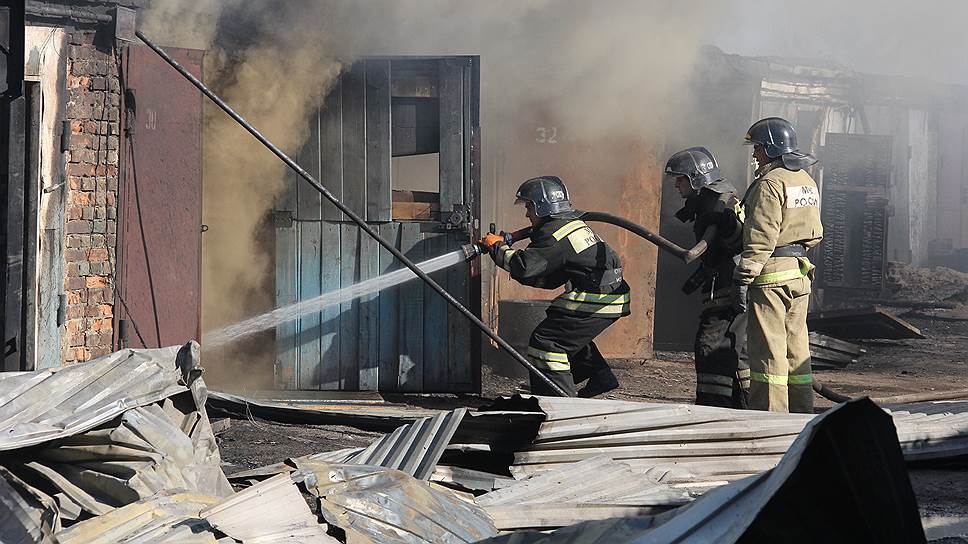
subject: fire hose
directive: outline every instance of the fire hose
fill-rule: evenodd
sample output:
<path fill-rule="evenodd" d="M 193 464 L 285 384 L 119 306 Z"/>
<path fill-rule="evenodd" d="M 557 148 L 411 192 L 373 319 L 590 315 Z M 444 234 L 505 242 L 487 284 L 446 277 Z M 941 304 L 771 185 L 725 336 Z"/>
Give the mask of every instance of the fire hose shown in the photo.
<path fill-rule="evenodd" d="M 561 396 L 568 396 L 566 392 L 546 376 L 449 293 L 391 243 L 384 239 L 356 213 L 337 198 L 309 173 L 272 142 L 190 72 L 138 30 L 136 36 L 199 90 L 295 172 L 355 223 L 368 235 L 388 251 L 487 336 L 519 363 L 548 385 Z"/>
<path fill-rule="evenodd" d="M 695 246 L 689 249 L 683 248 L 671 241 L 631 221 L 608 213 L 587 211 L 576 216 L 576 219 L 593 222 L 601 222 L 620 227 L 646 240 L 655 245 L 660 249 L 680 259 L 687 264 L 691 263 L 701 256 L 707 249 L 717 233 L 717 227 L 713 225 L 707 228 L 702 238 Z M 531 226 L 509 233 L 504 233 L 506 243 L 510 244 L 531 237 Z M 481 246 L 477 244 L 469 244 L 464 246 L 465 257 L 471 258 L 483 252 Z M 495 228 L 492 223 L 490 232 L 494 233 Z"/>

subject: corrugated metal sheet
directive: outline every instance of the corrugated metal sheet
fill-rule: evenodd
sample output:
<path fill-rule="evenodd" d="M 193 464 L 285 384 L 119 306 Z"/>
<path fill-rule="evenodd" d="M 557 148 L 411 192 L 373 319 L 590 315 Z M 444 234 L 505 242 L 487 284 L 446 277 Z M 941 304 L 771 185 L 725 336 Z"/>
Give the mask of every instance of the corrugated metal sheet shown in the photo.
<path fill-rule="evenodd" d="M 200 512 L 200 516 L 210 523 L 214 528 L 239 541 L 263 544 L 284 543 L 339 543 L 335 539 L 327 535 L 325 527 L 320 525 L 288 474 L 280 474 L 244 490 Z"/>
<path fill-rule="evenodd" d="M 185 346 L 150 350 L 124 350 L 96 360 L 56 369 L 0 377 L 0 450 L 16 450 L 30 446 L 31 450 L 6 456 L 0 463 L 12 476 L 31 483 L 33 493 L 57 504 L 59 516 L 65 523 L 87 515 L 100 515 L 166 489 L 182 489 L 218 496 L 231 495 L 232 489 L 221 470 L 219 453 L 204 407 L 206 390 L 197 361 L 198 345 L 193 342 Z"/>
<path fill-rule="evenodd" d="M 427 480 L 433 472 L 444 450 L 451 441 L 467 410 L 461 408 L 450 412 L 443 413 L 433 417 L 423 418 L 410 424 L 402 426 L 393 432 L 383 436 L 361 452 L 347 457 L 345 463 L 370 465 L 396 469 L 422 480 Z"/>
<path fill-rule="evenodd" d="M 544 397 L 534 397 L 547 415 L 532 445 L 516 453 L 511 472 L 519 479 L 599 455 L 622 461 L 638 473 L 654 470 L 666 471 L 659 481 L 682 487 L 707 488 L 767 470 L 775 465 L 813 415 L 746 411 L 701 406 Z M 904 407 L 892 413 L 903 451 L 909 460 L 946 457 L 968 453 L 968 402 L 934 402 Z"/>
<path fill-rule="evenodd" d="M 551 533 L 519 532 L 486 540 L 488 544 L 635 544 L 767 542 L 782 538 L 786 542 L 924 542 L 917 505 L 894 434 L 891 420 L 866 398 L 842 405 L 810 421 L 775 469 L 716 489 L 687 506 L 654 516 L 633 517 L 581 523 Z"/>
<path fill-rule="evenodd" d="M 202 509 L 218 503 L 219 499 L 208 495 L 176 492 L 162 492 L 97 517 L 84 521 L 57 533 L 56 537 L 60 544 L 114 544 L 120 542 L 137 542 L 143 544 L 177 543 L 198 544 L 214 544 L 216 540 L 209 524 L 197 516 Z"/>
<path fill-rule="evenodd" d="M 476 500 L 491 516 L 500 530 L 540 527 L 560 527 L 582 521 L 627 516 L 637 516 L 654 514 L 678 507 L 691 501 L 693 497 L 687 492 L 659 482 L 663 472 L 654 470 L 643 474 L 633 472 L 628 464 L 614 461 L 604 456 L 597 456 L 531 477 L 511 486 L 482 495 Z"/>
<path fill-rule="evenodd" d="M 53 532 L 56 522 L 57 508 L 50 500 L 46 505 L 26 491 L 26 485 L 18 481 L 10 474 L 4 471 L 3 478 L 0 478 L 0 542 L 7 544 L 31 544 L 36 543 L 51 544 L 55 542 L 52 537 Z M 11 483 L 10 479 L 17 483 Z"/>
<path fill-rule="evenodd" d="M 243 481 L 294 470 L 318 462 L 338 463 L 375 466 L 399 470 L 411 476 L 424 480 L 429 479 L 445 449 L 449 445 L 467 411 L 464 407 L 450 412 L 444 412 L 432 417 L 421 418 L 379 438 L 365 448 L 350 448 L 329 452 L 324 452 L 290 459 L 285 462 L 237 473 L 232 476 L 232 481 Z"/>
<path fill-rule="evenodd" d="M 441 411 L 384 402 L 307 400 L 292 399 L 288 400 L 254 398 L 213 391 L 208 396 L 207 407 L 212 416 L 231 417 L 246 419 L 252 417 L 285 423 L 326 424 L 345 425 L 365 430 L 389 432 L 403 424 L 415 421 L 420 418 L 434 416 Z"/>
<path fill-rule="evenodd" d="M 159 543 L 206 543 L 225 542 L 225 538 L 217 539 L 216 535 L 223 533 L 229 537 L 231 542 L 245 542 L 262 544 L 285 543 L 338 543 L 327 534 L 325 525 L 318 522 L 291 478 L 287 474 L 274 477 L 223 499 L 204 495 L 165 491 L 95 518 L 80 523 L 55 535 L 61 544 L 113 544 L 118 542 Z"/>
<path fill-rule="evenodd" d="M 358 465 L 344 465 L 316 462 L 293 474 L 294 479 L 304 481 L 310 492 L 320 498 L 320 511 L 328 522 L 346 531 L 348 542 L 368 544 L 404 542 L 411 543 L 471 543 L 496 535 L 497 531 L 487 513 L 474 503 L 460 498 L 457 494 L 437 489 L 430 483 L 418 480 L 396 470 Z"/>

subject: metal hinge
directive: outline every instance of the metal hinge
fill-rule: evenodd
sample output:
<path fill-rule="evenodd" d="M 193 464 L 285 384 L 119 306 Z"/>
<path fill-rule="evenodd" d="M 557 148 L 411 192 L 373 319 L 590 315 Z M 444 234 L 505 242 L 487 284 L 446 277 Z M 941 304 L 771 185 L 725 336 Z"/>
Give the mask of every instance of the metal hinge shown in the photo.
<path fill-rule="evenodd" d="M 447 216 L 444 222 L 446 230 L 466 230 L 471 219 L 469 206 L 462 204 L 455 204 L 453 207 L 453 211 Z"/>

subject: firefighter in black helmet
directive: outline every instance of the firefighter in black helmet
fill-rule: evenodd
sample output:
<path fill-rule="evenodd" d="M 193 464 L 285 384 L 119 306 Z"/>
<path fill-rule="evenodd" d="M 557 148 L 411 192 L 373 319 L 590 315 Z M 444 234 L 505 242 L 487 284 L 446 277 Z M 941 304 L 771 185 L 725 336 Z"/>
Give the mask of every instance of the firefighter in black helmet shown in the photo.
<path fill-rule="evenodd" d="M 735 290 L 732 277 L 741 247 L 741 228 L 737 190 L 722 177 L 717 160 L 710 151 L 702 147 L 694 147 L 673 154 L 666 163 L 665 174 L 673 179 L 680 196 L 685 199 L 684 206 L 675 215 L 680 221 L 692 223 L 697 242 L 704 238 L 708 229 L 715 228 L 716 235 L 701 258 L 701 265 L 682 287 L 688 295 L 698 290 L 702 293 L 703 307 L 695 340 L 695 364 L 697 377 L 696 404 L 747 409 L 750 383 L 750 374 L 746 353 L 746 332 L 745 293 Z"/>
<path fill-rule="evenodd" d="M 814 269 L 807 255 L 808 250 L 819 244 L 823 236 L 819 204 L 819 187 L 805 169 L 818 161 L 812 156 L 799 151 L 793 126 L 783 118 L 771 117 L 756 122 L 747 130 L 746 143 L 753 146 L 752 155 L 758 166 L 744 199 L 743 251 L 733 277 L 738 284 L 749 286 L 748 352 L 752 383 L 750 405 L 754 409 L 787 412 L 813 413 L 812 373 L 806 319 Z"/>
<path fill-rule="evenodd" d="M 525 285 L 553 290 L 565 285 L 565 292 L 553 300 L 544 320 L 536 327 L 530 338 L 527 357 L 546 376 L 571 396 L 592 397 L 617 388 L 618 381 L 592 339 L 621 317 L 630 314 L 630 286 L 623 280 L 621 260 L 618 255 L 579 218 L 583 212 L 573 209 L 564 183 L 556 176 L 543 176 L 525 181 L 518 190 L 516 203 L 525 204 L 527 217 L 532 223 L 531 242 L 526 249 L 514 249 L 499 236 L 485 238 L 491 256 L 497 265 L 510 273 L 511 277 Z M 555 394 L 548 385 L 532 376 L 531 389 L 533 394 L 550 395 Z M 576 392 L 576 384 L 586 380 L 587 384 Z"/>

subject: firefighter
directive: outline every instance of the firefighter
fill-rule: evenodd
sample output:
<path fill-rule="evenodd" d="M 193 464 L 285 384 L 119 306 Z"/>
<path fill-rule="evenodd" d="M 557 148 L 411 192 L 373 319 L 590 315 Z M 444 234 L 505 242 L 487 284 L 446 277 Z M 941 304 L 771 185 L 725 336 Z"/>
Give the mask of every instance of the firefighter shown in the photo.
<path fill-rule="evenodd" d="M 674 154 L 666 163 L 665 174 L 673 178 L 680 196 L 685 199 L 684 206 L 675 215 L 681 222 L 692 222 L 697 242 L 706 237 L 707 229 L 715 229 L 716 235 L 709 241 L 709 248 L 702 254 L 700 267 L 685 283 L 683 291 L 690 294 L 698 290 L 702 293 L 703 307 L 695 340 L 696 404 L 743 409 L 748 407 L 750 373 L 746 353 L 746 310 L 743 298 L 732 297 L 732 278 L 741 248 L 742 231 L 737 212 L 739 201 L 736 189 L 722 178 L 717 160 L 710 151 L 702 147 L 693 147 Z M 723 236 L 721 231 L 728 231 L 730 236 Z M 727 209 L 732 213 L 724 214 Z"/>
<path fill-rule="evenodd" d="M 618 319 L 630 314 L 630 290 L 622 275 L 622 264 L 618 255 L 579 218 L 583 212 L 572 209 L 567 189 L 560 178 L 553 176 L 542 176 L 525 181 L 516 192 L 516 204 L 523 204 L 532 226 L 530 244 L 524 249 L 513 249 L 503 236 L 492 234 L 481 240 L 497 266 L 509 272 L 512 278 L 525 285 L 546 289 L 556 289 L 565 285 L 565 291 L 552 301 L 544 320 L 537 325 L 530 338 L 527 357 L 541 372 L 570 396 L 576 396 L 576 384 L 587 380 L 586 385 L 577 391 L 577 396 L 590 398 L 618 388 L 618 381 L 593 340 Z M 540 395 L 557 395 L 544 381 L 531 375 L 531 392 Z"/>
<path fill-rule="evenodd" d="M 753 146 L 752 156 L 758 166 L 744 198 L 743 250 L 734 274 L 736 292 L 748 285 L 749 320 L 747 333 L 749 362 L 751 373 L 751 408 L 771 411 L 813 413 L 812 376 L 806 320 L 814 268 L 807 256 L 807 251 L 821 242 L 822 236 L 818 185 L 804 169 L 817 162 L 815 158 L 798 150 L 794 128 L 788 121 L 774 116 L 755 122 L 746 133 L 746 143 Z"/>

